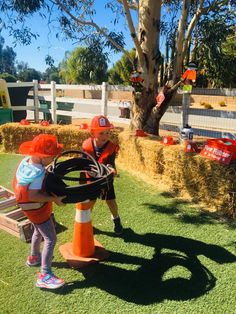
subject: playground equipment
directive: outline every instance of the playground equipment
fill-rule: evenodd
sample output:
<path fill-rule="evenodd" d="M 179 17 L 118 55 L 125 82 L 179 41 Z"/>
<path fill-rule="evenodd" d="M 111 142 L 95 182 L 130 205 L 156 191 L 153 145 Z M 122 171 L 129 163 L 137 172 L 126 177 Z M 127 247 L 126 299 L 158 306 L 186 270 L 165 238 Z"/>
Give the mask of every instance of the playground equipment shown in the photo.
<path fill-rule="evenodd" d="M 13 118 L 12 114 L 11 103 L 8 91 L 7 85 L 5 80 L 1 79 L 0 80 L 0 125 L 8 122 L 12 122 L 12 118 Z"/>
<path fill-rule="evenodd" d="M 8 91 L 7 85 L 5 80 L 4 79 L 0 79 L 0 107 L 6 108 L 10 108 L 11 107 L 11 103 Z"/>
<path fill-rule="evenodd" d="M 9 96 L 10 96 L 11 105 L 14 106 L 26 106 L 27 104 L 27 99 L 29 91 L 32 89 L 32 86 L 19 86 L 15 87 L 8 87 Z M 15 122 L 19 122 L 23 119 L 26 119 L 27 113 L 27 111 L 25 110 L 16 110 L 18 111 L 13 111 L 13 121 Z"/>

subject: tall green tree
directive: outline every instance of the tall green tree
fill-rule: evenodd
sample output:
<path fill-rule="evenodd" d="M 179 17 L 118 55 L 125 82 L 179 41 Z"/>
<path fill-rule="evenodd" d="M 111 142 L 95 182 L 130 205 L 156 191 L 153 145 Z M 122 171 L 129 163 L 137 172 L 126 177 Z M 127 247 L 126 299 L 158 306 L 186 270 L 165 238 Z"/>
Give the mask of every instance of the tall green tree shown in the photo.
<path fill-rule="evenodd" d="M 236 53 L 235 28 L 225 23 L 225 17 L 218 16 L 218 17 L 213 19 L 209 18 L 206 19 L 200 23 L 200 28 L 198 36 L 198 43 L 195 49 L 195 53 L 196 57 L 199 61 L 198 67 L 199 75 L 199 81 L 204 80 L 208 86 L 215 87 L 232 87 L 236 85 Z"/>
<path fill-rule="evenodd" d="M 70 83 L 87 84 L 92 83 L 97 84 L 101 84 L 102 82 L 107 80 L 107 56 L 103 53 L 102 48 L 98 41 L 95 46 L 85 47 L 79 47 L 74 50 L 68 57 L 62 65 L 61 63 L 61 69 L 60 74 L 64 79 L 65 83 Z"/>
<path fill-rule="evenodd" d="M 40 80 L 41 78 L 41 73 L 38 71 L 32 68 L 29 68 L 25 69 L 19 72 L 17 76 L 18 80 L 22 81 L 23 82 L 31 82 L 33 80 Z"/>
<path fill-rule="evenodd" d="M 181 1 L 157 0 L 106 0 L 102 2 L 95 0 L 83 0 L 79 1 L 69 0 L 30 0 L 26 1 L 0 0 L 1 13 L 11 14 L 11 19 L 6 24 L 15 38 L 24 43 L 29 42 L 31 31 L 25 26 L 16 32 L 15 28 L 20 20 L 27 25 L 25 19 L 36 12 L 41 12 L 44 17 L 48 17 L 48 22 L 58 20 L 66 36 L 78 41 L 83 41 L 96 36 L 109 48 L 120 51 L 127 55 L 133 64 L 133 61 L 125 47 L 123 32 L 117 32 L 116 25 L 125 21 L 129 29 L 132 41 L 136 50 L 136 56 L 134 64 L 134 69 L 141 73 L 143 80 L 138 89 L 134 89 L 131 127 L 144 129 L 150 133 L 158 134 L 160 121 L 167 109 L 174 95 L 179 84 L 184 62 L 188 53 L 193 32 L 196 26 L 201 19 L 216 12 L 220 12 L 225 15 L 235 12 L 235 0 L 185 0 Z M 157 108 L 154 103 L 158 88 L 158 73 L 161 60 L 160 45 L 160 32 L 165 22 L 172 28 L 169 17 L 173 13 L 176 24 L 173 28 L 174 38 L 172 44 L 170 76 L 171 86 L 161 107 Z M 108 28 L 101 24 L 96 23 L 96 4 L 99 5 L 99 10 L 105 9 L 109 10 L 114 14 L 113 25 L 108 23 L 104 12 L 104 21 Z M 166 21 L 164 21 L 161 12 L 166 7 L 168 11 Z"/>
<path fill-rule="evenodd" d="M 54 66 L 49 66 L 51 67 L 48 67 L 42 75 L 42 79 L 48 83 L 52 82 L 50 81 L 54 81 L 58 84 L 61 83 L 61 80 L 59 72 L 59 68 Z"/>
<path fill-rule="evenodd" d="M 122 85 L 129 85 L 130 83 L 130 74 L 133 70 L 133 66 L 136 54 L 135 49 L 132 49 L 129 53 L 129 57 L 128 58 L 127 54 L 123 54 L 122 58 L 116 62 L 113 67 L 109 70 L 108 75 L 108 81 L 110 84 L 117 85 L 121 84 Z M 132 62 L 130 61 L 130 57 L 134 61 Z"/>
<path fill-rule="evenodd" d="M 16 54 L 12 48 L 8 46 L 4 47 L 5 40 L 4 39 L 1 35 L 0 37 L 0 73 L 8 73 L 14 75 L 16 74 L 16 70 L 15 65 Z"/>

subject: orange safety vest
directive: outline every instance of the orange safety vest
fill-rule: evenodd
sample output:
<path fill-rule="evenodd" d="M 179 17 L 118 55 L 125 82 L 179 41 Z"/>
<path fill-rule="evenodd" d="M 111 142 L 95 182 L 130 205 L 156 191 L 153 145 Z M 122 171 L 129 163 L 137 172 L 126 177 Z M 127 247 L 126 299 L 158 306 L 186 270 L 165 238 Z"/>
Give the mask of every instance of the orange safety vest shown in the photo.
<path fill-rule="evenodd" d="M 118 152 L 119 147 L 120 146 L 116 145 L 110 141 L 108 141 L 108 143 L 100 156 L 97 161 L 100 163 L 107 164 L 107 161 L 110 156 L 115 152 Z M 88 153 L 96 159 L 94 148 L 92 141 L 92 138 L 88 138 L 90 139 L 85 140 L 82 146 L 83 150 Z"/>
<path fill-rule="evenodd" d="M 25 185 L 23 186 L 18 184 L 16 176 L 16 173 L 15 173 L 12 185 L 13 185 L 14 192 L 16 197 L 16 201 L 19 206 L 22 210 L 25 215 L 32 223 L 36 224 L 40 224 L 48 220 L 50 217 L 52 213 L 52 202 L 42 203 L 37 202 L 33 202 L 29 200 L 29 191 L 28 189 L 29 185 Z"/>

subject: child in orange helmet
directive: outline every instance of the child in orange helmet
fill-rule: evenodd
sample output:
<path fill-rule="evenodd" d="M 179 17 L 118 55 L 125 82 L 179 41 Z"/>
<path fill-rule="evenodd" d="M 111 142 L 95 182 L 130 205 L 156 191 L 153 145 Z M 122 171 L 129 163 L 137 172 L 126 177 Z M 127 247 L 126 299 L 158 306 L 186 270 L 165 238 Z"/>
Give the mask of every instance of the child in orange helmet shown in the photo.
<path fill-rule="evenodd" d="M 93 156 L 98 162 L 106 165 L 110 165 L 114 170 L 116 174 L 115 160 L 116 154 L 118 151 L 118 145 L 116 145 L 109 140 L 110 132 L 112 126 L 109 121 L 105 116 L 100 115 L 93 118 L 91 122 L 90 129 L 91 137 L 84 141 L 82 146 L 83 150 Z M 111 213 L 114 224 L 114 232 L 118 235 L 122 234 L 123 230 L 120 218 L 118 213 L 118 209 L 113 183 L 112 187 L 108 190 L 106 194 L 102 195 L 101 198 L 106 201 L 107 204 Z"/>
<path fill-rule="evenodd" d="M 57 143 L 57 139 L 54 135 L 40 134 L 31 141 L 25 142 L 21 144 L 19 150 L 21 154 L 28 155 L 20 163 L 16 170 L 13 181 L 13 186 L 16 197 L 16 201 L 23 211 L 25 215 L 34 224 L 34 230 L 31 243 L 31 254 L 27 259 L 26 266 L 41 266 L 41 271 L 38 275 L 36 286 L 42 288 L 51 289 L 55 289 L 64 285 L 64 280 L 57 277 L 52 273 L 51 266 L 53 256 L 53 252 L 56 242 L 56 235 L 55 226 L 52 217 L 52 202 L 55 202 L 59 206 L 64 205 L 62 201 L 65 196 L 48 195 L 44 190 L 44 181 L 46 173 L 45 167 L 49 165 L 57 155 L 61 153 L 63 145 Z M 40 245 L 43 238 L 44 244 L 42 254 L 40 252 Z"/>

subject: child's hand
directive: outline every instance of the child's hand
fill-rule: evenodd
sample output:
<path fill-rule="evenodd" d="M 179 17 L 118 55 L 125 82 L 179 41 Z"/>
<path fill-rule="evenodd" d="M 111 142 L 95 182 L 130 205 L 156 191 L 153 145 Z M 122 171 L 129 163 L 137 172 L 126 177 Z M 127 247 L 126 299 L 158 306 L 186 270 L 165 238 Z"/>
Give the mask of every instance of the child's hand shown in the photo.
<path fill-rule="evenodd" d="M 110 169 L 114 176 L 117 176 L 117 172 L 115 168 L 111 166 L 113 165 L 110 164 L 105 165 Z"/>
<path fill-rule="evenodd" d="M 67 196 L 58 196 L 52 193 L 52 194 L 54 198 L 53 202 L 54 201 L 58 206 L 65 206 L 66 204 L 61 201 Z"/>

